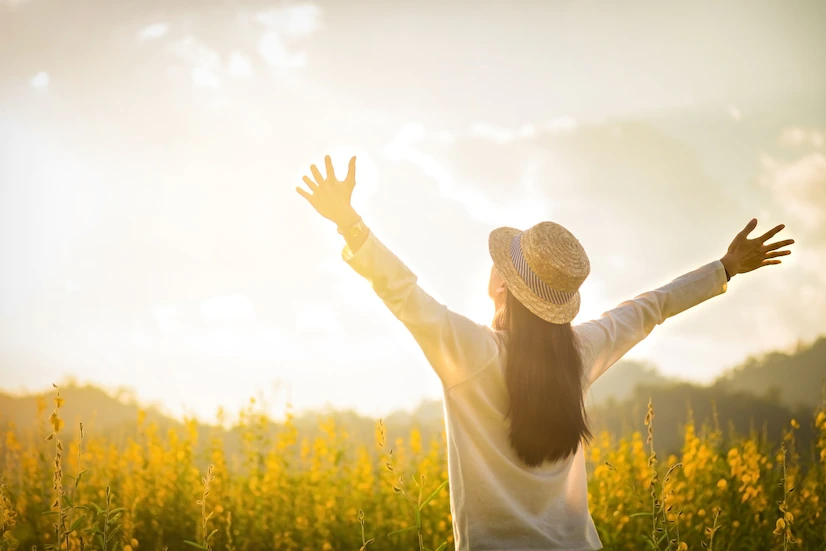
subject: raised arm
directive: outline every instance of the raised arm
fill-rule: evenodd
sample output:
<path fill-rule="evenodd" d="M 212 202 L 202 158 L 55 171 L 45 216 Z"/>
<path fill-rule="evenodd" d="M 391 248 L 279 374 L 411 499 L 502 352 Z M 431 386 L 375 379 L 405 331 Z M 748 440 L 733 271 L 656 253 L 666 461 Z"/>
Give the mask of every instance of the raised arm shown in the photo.
<path fill-rule="evenodd" d="M 655 326 L 661 324 L 667 319 L 726 291 L 728 282 L 734 275 L 751 271 L 763 266 L 782 263 L 776 257 L 790 254 L 789 250 L 781 251 L 776 249 L 792 244 L 794 240 L 787 240 L 766 245 L 765 241 L 785 227 L 781 224 L 755 239 L 748 239 L 747 235 L 756 227 L 757 219 L 752 219 L 734 239 L 723 257 L 691 271 L 656 289 L 638 295 L 633 299 L 622 302 L 615 308 L 605 312 L 599 318 L 574 326 L 575 331 L 584 339 L 586 347 L 586 364 L 588 384 L 592 383 L 653 330 Z"/>
<path fill-rule="evenodd" d="M 727 286 L 727 278 L 722 261 L 716 260 L 674 279 L 669 283 L 653 290 L 638 295 L 634 298 L 621 303 L 616 307 L 605 312 L 598 318 L 575 326 L 574 330 L 584 338 L 592 362 L 586 362 L 588 385 L 592 383 L 653 330 L 655 326 L 663 323 L 666 319 L 719 294 L 725 293 Z"/>
<path fill-rule="evenodd" d="M 322 215 L 336 223 L 347 242 L 341 257 L 358 273 L 368 280 L 375 292 L 397 319 L 405 325 L 417 342 L 444 386 L 448 388 L 466 380 L 496 358 L 498 353 L 498 338 L 493 330 L 452 311 L 437 301 L 419 286 L 415 274 L 379 240 L 350 205 L 350 198 L 355 182 L 355 156 L 351 160 L 347 178 L 342 182 L 335 180 L 331 160 L 326 156 L 328 178 L 322 178 L 314 164 L 311 168 L 318 183 L 305 176 L 304 180 L 314 194 L 310 194 L 300 188 L 296 188 Z"/>

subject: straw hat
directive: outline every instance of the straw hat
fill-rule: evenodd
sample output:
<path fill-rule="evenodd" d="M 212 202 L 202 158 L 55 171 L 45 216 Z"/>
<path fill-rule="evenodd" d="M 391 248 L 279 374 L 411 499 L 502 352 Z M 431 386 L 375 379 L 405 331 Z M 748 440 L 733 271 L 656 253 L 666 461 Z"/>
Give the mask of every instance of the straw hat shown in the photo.
<path fill-rule="evenodd" d="M 514 296 L 534 314 L 551 323 L 563 324 L 572 321 L 580 309 L 580 297 L 579 288 L 590 272 L 590 262 L 581 243 L 567 229 L 556 223 L 547 221 L 539 223 L 524 231 L 508 227 L 500 227 L 491 232 L 489 238 L 489 249 L 494 264 Z"/>

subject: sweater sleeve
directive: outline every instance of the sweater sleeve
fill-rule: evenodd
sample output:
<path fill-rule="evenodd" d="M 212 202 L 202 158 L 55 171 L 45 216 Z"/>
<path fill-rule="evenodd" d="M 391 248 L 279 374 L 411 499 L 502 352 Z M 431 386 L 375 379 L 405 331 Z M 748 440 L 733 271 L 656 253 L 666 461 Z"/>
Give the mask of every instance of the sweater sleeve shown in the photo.
<path fill-rule="evenodd" d="M 722 261 L 716 260 L 687 273 L 658 288 L 641 294 L 604 313 L 598 318 L 575 326 L 575 330 L 585 341 L 589 359 L 585 361 L 588 384 L 591 384 L 653 330 L 655 326 L 663 323 L 667 319 L 726 291 L 728 278 Z"/>
<path fill-rule="evenodd" d="M 396 318 L 404 324 L 419 345 L 428 361 L 446 389 L 465 381 L 498 357 L 499 342 L 493 329 L 475 322 L 466 317 L 452 311 L 432 297 L 418 285 L 417 276 L 369 230 L 366 240 L 355 253 L 346 244 L 342 252 L 342 257 L 356 272 L 369 281 L 374 291 Z"/>

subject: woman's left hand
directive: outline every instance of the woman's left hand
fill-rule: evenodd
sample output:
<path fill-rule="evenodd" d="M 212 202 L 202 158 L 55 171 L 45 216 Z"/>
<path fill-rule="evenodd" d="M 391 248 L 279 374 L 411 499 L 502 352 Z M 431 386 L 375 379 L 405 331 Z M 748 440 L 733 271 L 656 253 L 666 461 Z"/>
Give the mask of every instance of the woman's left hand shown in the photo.
<path fill-rule="evenodd" d="M 314 180 L 305 175 L 303 180 L 312 193 L 309 193 L 300 187 L 296 187 L 296 191 L 310 203 L 319 214 L 335 223 L 340 227 L 344 227 L 358 220 L 358 215 L 351 205 L 351 197 L 356 183 L 355 178 L 355 168 L 356 156 L 351 157 L 347 175 L 343 181 L 336 180 L 330 156 L 328 154 L 325 158 L 327 177 L 323 177 L 315 165 L 311 165 L 311 170 L 316 180 Z"/>

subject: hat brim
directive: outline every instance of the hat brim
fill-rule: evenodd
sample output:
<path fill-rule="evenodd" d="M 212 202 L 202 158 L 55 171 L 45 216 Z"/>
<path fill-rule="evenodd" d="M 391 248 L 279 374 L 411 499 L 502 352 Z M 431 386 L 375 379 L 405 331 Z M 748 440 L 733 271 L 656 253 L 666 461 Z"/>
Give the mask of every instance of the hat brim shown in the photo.
<path fill-rule="evenodd" d="M 571 322 L 576 316 L 580 307 L 580 294 L 578 289 L 570 301 L 563 305 L 557 305 L 538 296 L 530 289 L 515 269 L 510 254 L 510 246 L 514 237 L 523 231 L 514 228 L 506 227 L 501 227 L 492 231 L 489 236 L 489 249 L 494 265 L 507 285 L 512 294 L 533 313 L 542 319 L 551 323 L 562 324 Z"/>

